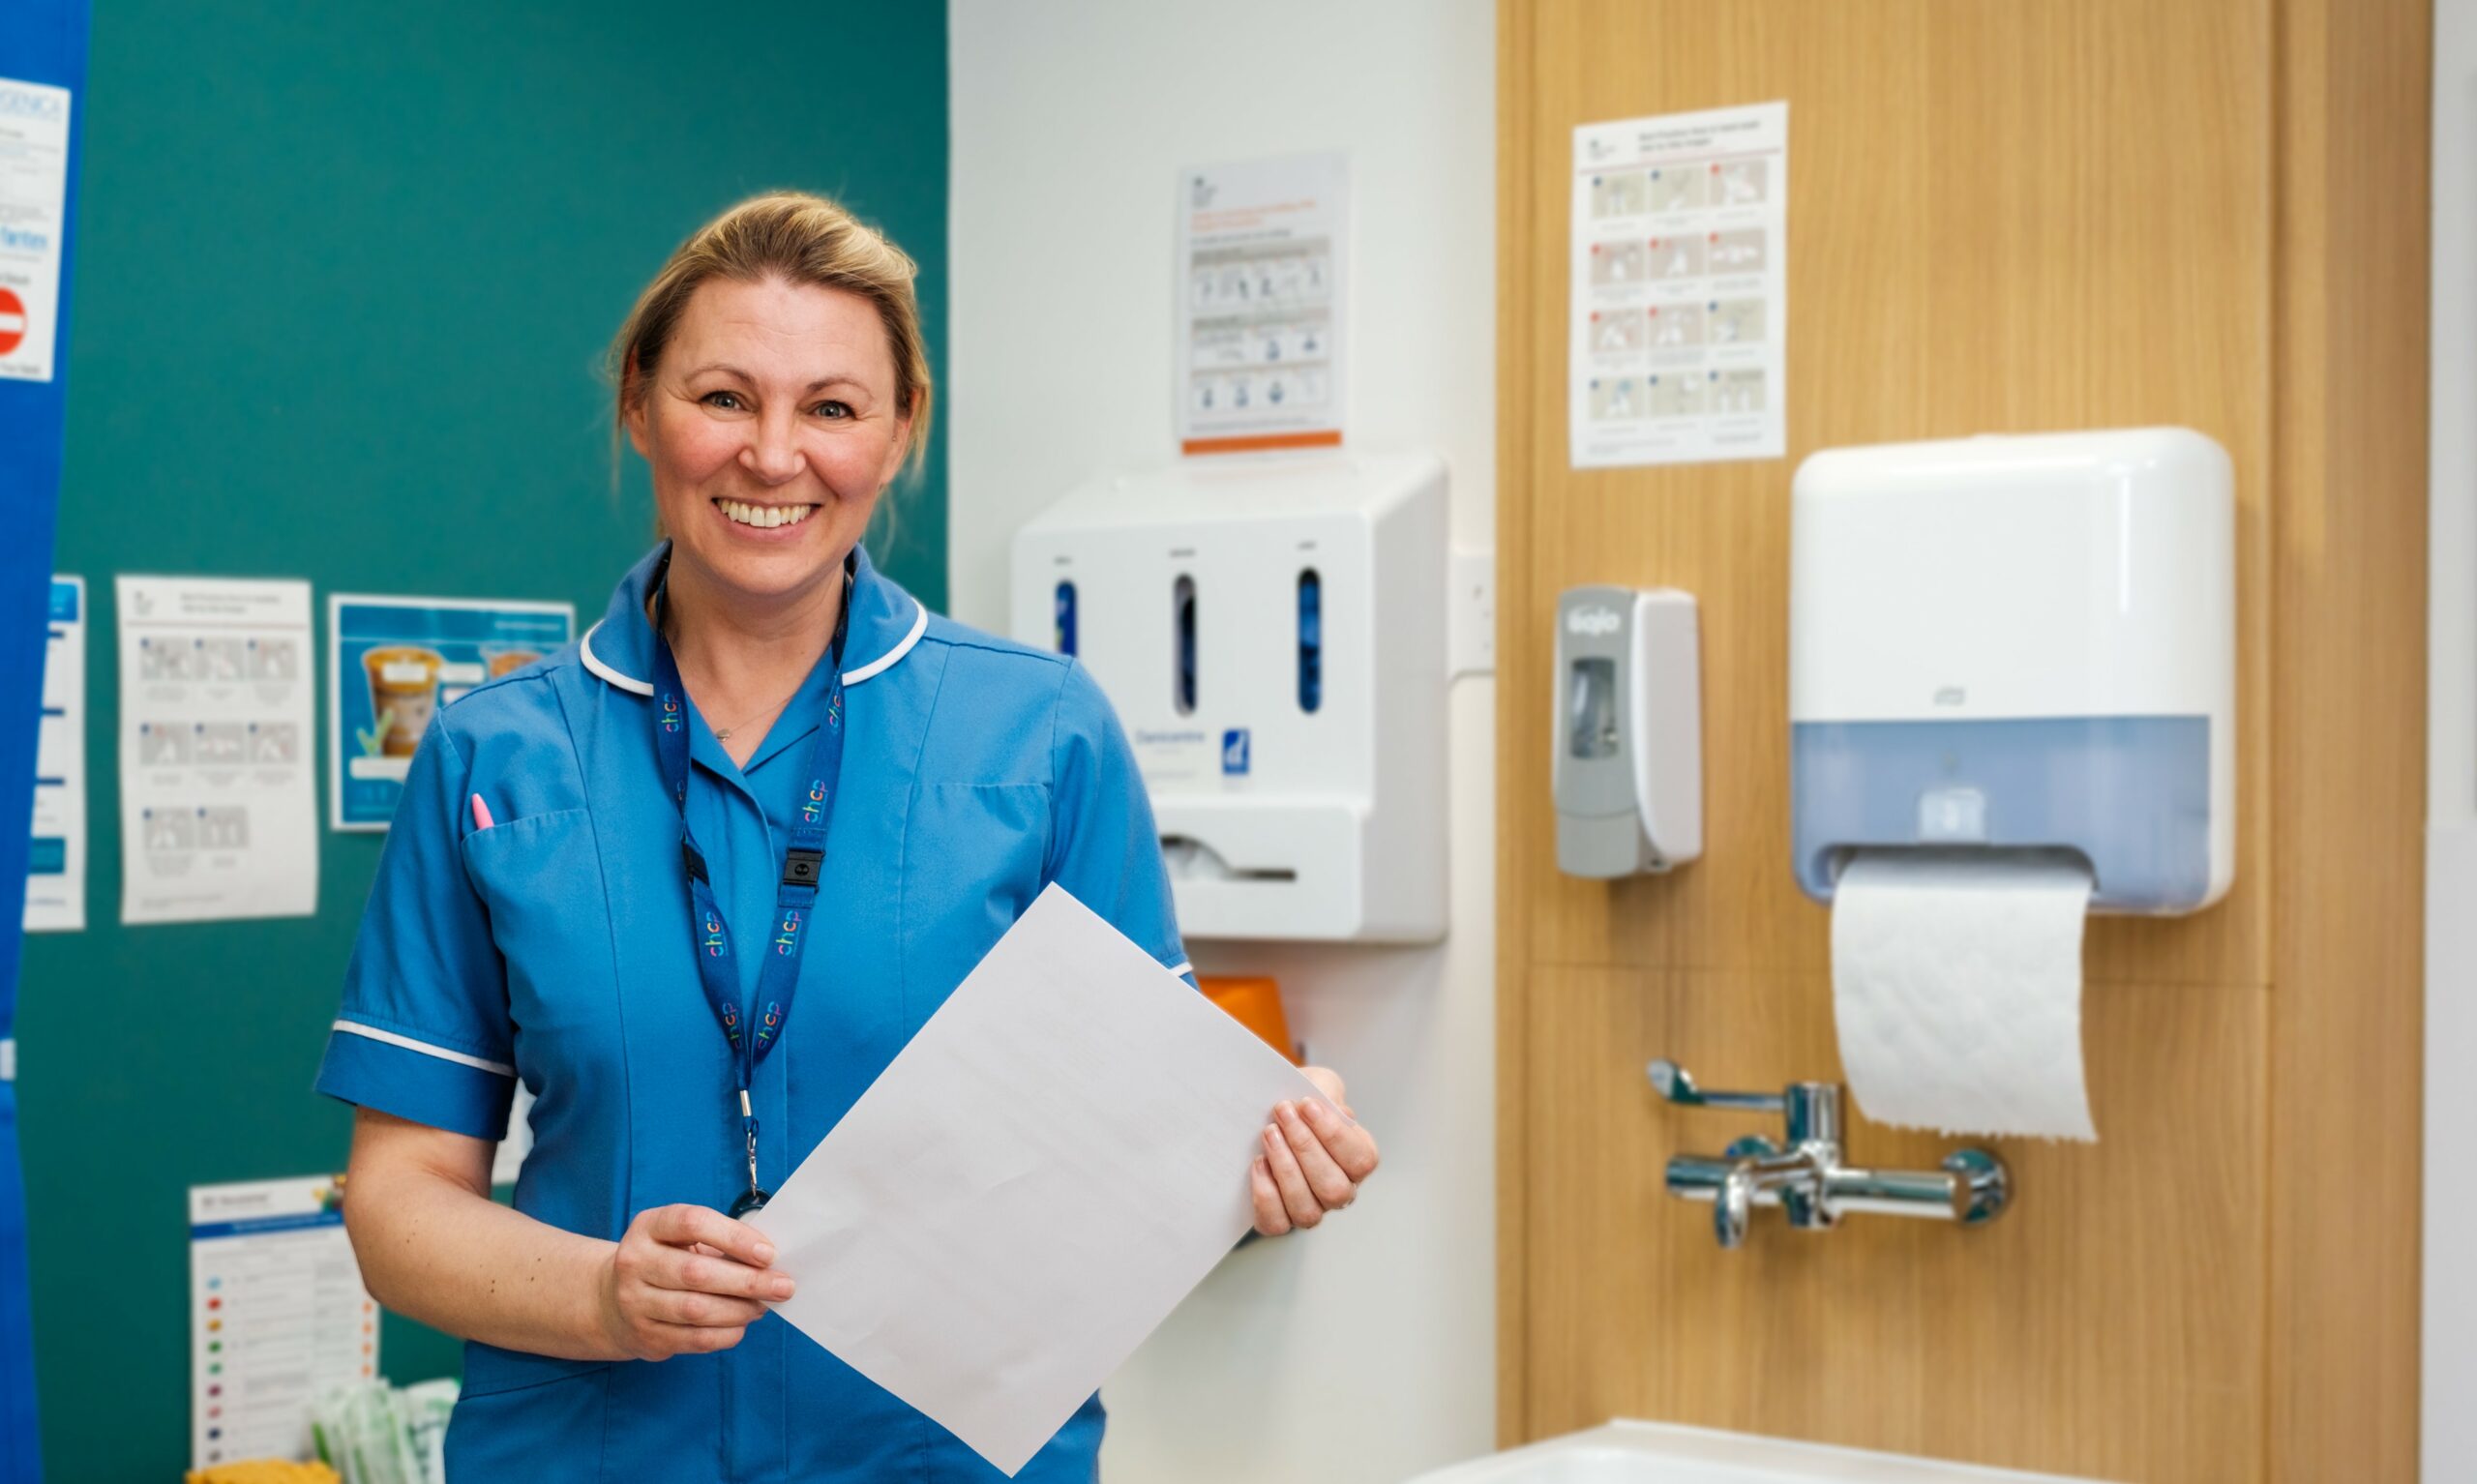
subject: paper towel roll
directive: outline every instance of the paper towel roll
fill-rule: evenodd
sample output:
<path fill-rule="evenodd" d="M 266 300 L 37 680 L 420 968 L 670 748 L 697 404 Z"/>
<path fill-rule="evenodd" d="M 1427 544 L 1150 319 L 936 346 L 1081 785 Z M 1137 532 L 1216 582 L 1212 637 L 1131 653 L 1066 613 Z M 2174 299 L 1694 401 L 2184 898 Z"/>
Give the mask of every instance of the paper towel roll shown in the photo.
<path fill-rule="evenodd" d="M 1833 909 L 1834 982 L 1838 1040 L 1851 1091 L 1866 1115 L 1878 1122 L 1945 1132 L 2096 1140 L 2084 1081 L 2080 1024 L 2082 934 L 2092 886 L 2089 871 L 2075 856 L 2039 852 L 1898 850 L 1857 853 L 1839 874 Z"/>

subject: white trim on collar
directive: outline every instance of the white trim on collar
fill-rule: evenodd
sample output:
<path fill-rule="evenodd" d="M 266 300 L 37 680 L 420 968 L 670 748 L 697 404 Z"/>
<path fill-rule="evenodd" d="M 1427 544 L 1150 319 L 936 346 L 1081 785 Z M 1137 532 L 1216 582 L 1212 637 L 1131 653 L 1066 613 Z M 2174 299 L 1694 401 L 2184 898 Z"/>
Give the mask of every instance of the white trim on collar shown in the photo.
<path fill-rule="evenodd" d="M 848 686 L 859 684 L 884 671 L 905 657 L 925 634 L 928 618 L 926 608 L 915 600 L 915 619 L 906 636 L 884 654 L 863 666 L 843 671 L 842 680 Z M 592 636 L 603 626 L 598 620 L 585 634 L 580 643 L 580 660 L 589 671 L 623 691 L 650 697 L 654 692 L 651 684 L 623 674 L 595 654 L 591 644 Z"/>
<path fill-rule="evenodd" d="M 915 600 L 915 620 L 908 633 L 894 647 L 876 660 L 853 669 L 847 669 L 841 677 L 846 686 L 858 684 L 881 672 L 903 659 L 925 634 L 928 617 L 926 608 Z"/>
<path fill-rule="evenodd" d="M 589 671 L 624 691 L 649 697 L 654 694 L 650 683 L 626 676 L 611 667 L 596 656 L 591 646 L 591 638 L 603 626 L 599 619 L 585 634 L 580 643 L 580 660 Z"/>

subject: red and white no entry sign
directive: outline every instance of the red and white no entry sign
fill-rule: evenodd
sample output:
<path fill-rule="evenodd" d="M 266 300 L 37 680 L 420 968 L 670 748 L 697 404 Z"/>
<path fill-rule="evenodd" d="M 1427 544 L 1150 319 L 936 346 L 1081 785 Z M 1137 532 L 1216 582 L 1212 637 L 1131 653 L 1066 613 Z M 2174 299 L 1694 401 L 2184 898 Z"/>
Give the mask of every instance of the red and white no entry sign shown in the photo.
<path fill-rule="evenodd" d="M 0 357 L 5 357 L 14 352 L 24 339 L 28 324 L 24 304 L 14 292 L 4 287 L 0 287 Z"/>

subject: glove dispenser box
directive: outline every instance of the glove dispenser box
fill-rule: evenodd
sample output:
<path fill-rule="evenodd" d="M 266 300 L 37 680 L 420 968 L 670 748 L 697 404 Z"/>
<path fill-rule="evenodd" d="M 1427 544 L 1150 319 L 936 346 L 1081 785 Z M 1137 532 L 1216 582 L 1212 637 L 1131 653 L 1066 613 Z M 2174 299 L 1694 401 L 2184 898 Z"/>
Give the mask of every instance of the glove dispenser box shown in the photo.
<path fill-rule="evenodd" d="M 2094 910 L 2165 915 L 2202 909 L 2226 893 L 2234 864 L 2235 609 L 2233 468 L 2218 443 L 2188 430 L 2152 428 L 1824 450 L 1802 463 L 1793 486 L 1790 674 L 1793 854 L 1797 880 L 1812 899 L 1831 902 L 1839 866 L 1854 850 L 1903 847 L 2071 850 L 2091 868 Z"/>
<path fill-rule="evenodd" d="M 1183 935 L 1192 938 L 1425 942 L 1443 937 L 1447 926 L 1446 749 L 1447 516 L 1446 469 L 1434 456 L 1314 456 L 1198 461 L 1100 480 L 1076 490 L 1020 530 L 1012 551 L 1012 629 L 1017 639 L 1072 654 L 1099 681 L 1127 731 L 1151 800 Z"/>

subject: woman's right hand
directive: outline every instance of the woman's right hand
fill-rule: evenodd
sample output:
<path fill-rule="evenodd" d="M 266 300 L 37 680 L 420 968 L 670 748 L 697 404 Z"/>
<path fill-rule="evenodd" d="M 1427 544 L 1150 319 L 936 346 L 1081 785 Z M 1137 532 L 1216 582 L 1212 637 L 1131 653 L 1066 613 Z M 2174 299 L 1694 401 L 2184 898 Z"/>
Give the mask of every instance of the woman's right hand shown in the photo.
<path fill-rule="evenodd" d="M 612 1345 L 632 1357 L 657 1361 L 676 1354 L 719 1352 L 739 1343 L 748 1325 L 763 1316 L 766 1303 L 789 1299 L 795 1288 L 791 1277 L 771 1268 L 775 1248 L 755 1229 L 710 1208 L 679 1203 L 639 1213 L 606 1261 L 601 1274 L 599 1304 L 602 1328 Z"/>

